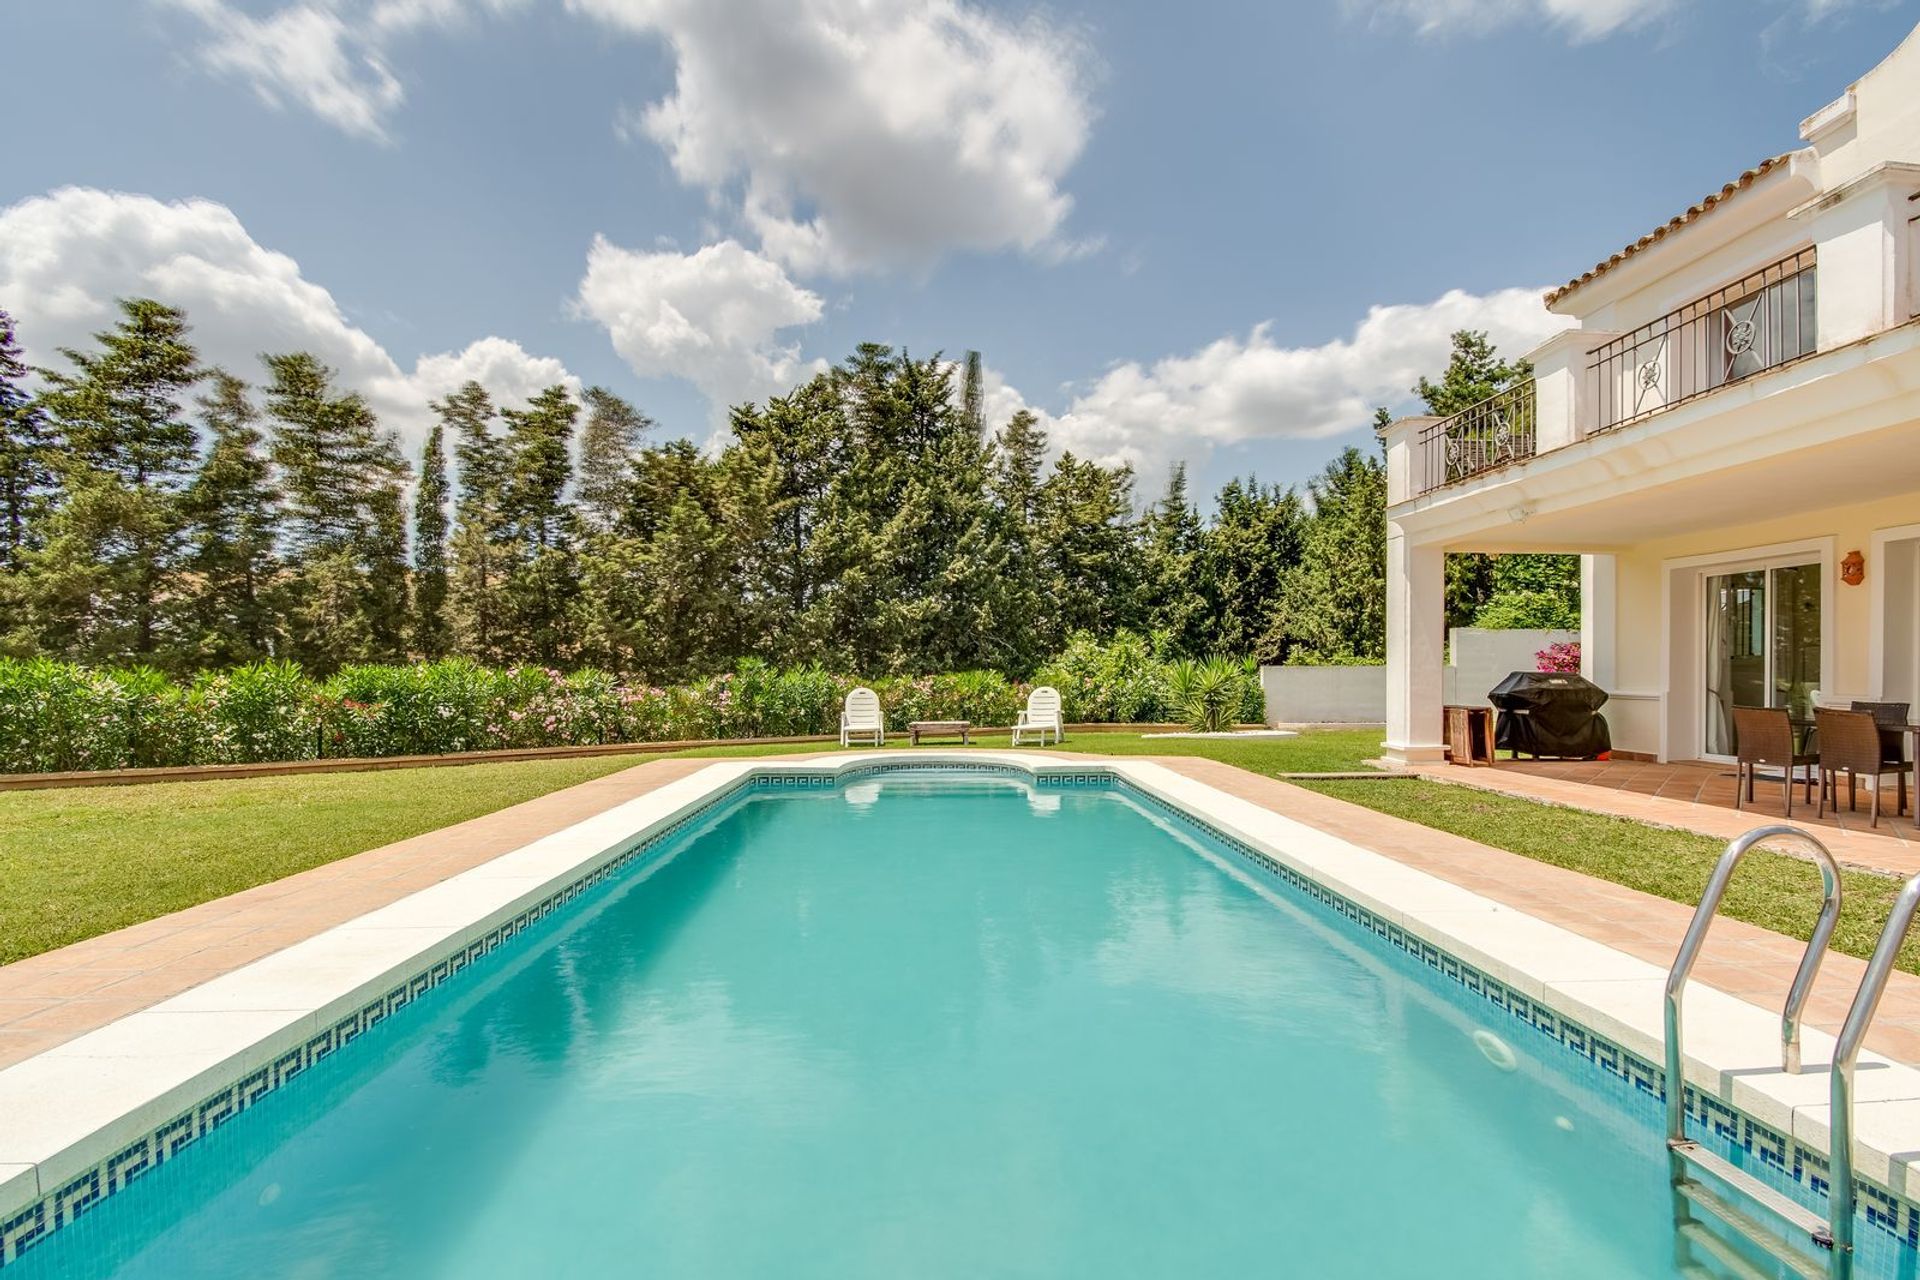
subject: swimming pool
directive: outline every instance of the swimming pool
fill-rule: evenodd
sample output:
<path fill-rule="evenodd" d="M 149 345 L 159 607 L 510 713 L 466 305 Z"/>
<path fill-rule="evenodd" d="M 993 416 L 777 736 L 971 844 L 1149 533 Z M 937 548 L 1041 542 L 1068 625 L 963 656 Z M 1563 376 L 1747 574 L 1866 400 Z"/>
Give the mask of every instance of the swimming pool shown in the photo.
<path fill-rule="evenodd" d="M 1142 792 L 1095 777 L 1048 785 L 1006 772 L 884 771 L 827 786 L 746 786 L 499 948 L 20 1256 L 7 1276 L 645 1275 L 723 1277 L 1299 1275 L 1677 1277 L 1656 1093 L 1589 1059 L 1333 907 Z"/>

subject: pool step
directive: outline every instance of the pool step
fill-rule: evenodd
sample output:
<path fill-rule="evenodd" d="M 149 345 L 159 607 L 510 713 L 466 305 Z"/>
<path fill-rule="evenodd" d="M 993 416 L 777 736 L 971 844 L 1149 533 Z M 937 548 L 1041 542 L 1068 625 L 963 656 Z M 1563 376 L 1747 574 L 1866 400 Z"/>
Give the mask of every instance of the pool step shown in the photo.
<path fill-rule="evenodd" d="M 1682 1273 L 1692 1280 L 1778 1280 L 1778 1273 L 1765 1271 L 1746 1259 L 1736 1248 L 1703 1223 L 1691 1222 L 1680 1227 L 1677 1233 L 1695 1252 L 1700 1261 L 1682 1266 Z"/>
<path fill-rule="evenodd" d="M 1780 1234 L 1697 1179 L 1686 1178 L 1675 1183 L 1675 1189 L 1690 1205 L 1722 1222 L 1735 1237 L 1801 1280 L 1830 1280 L 1830 1266 L 1799 1251 Z M 1739 1188 L 1741 1192 L 1795 1226 L 1824 1234 L 1825 1224 L 1818 1217 L 1729 1164 L 1703 1151 L 1690 1157 L 1676 1150 L 1677 1154 L 1707 1170 L 1714 1178 Z M 1764 1270 L 1739 1255 L 1732 1244 L 1701 1221 L 1682 1224 L 1678 1233 L 1740 1280 L 1773 1280 L 1781 1273 Z"/>

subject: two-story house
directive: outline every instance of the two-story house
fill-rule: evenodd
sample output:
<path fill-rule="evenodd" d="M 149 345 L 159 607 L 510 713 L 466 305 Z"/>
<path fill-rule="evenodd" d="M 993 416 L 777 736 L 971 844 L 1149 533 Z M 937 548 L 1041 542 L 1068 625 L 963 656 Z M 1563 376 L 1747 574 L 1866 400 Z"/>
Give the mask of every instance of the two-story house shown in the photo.
<path fill-rule="evenodd" d="M 1800 126 L 1803 148 L 1762 161 L 1703 201 L 1546 295 L 1549 308 L 1574 323 L 1531 353 L 1534 378 L 1449 419 L 1406 418 L 1382 429 L 1388 453 L 1388 757 L 1410 763 L 1441 759 L 1444 555 L 1453 552 L 1569 552 L 1583 555 L 1583 672 L 1612 694 L 1608 710 L 1617 752 L 1663 760 L 1714 759 L 1732 751 L 1730 708 L 1867 698 L 1920 702 L 1920 152 L 1920 29 L 1882 63 Z"/>

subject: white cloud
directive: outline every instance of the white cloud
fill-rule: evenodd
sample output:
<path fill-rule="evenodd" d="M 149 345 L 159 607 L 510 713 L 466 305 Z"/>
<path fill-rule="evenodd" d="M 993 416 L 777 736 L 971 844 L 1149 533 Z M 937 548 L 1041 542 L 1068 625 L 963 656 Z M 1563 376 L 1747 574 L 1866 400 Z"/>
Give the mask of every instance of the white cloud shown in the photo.
<path fill-rule="evenodd" d="M 1085 146 L 1091 122 L 1086 53 L 1075 35 L 1036 16 L 1015 22 L 955 0 L 569 0 L 570 7 L 617 28 L 664 39 L 676 59 L 674 90 L 625 121 L 626 132 L 644 134 L 664 148 L 681 180 L 731 202 L 766 253 L 801 274 L 924 264 L 950 250 L 1020 249 L 1046 256 L 1073 250 L 1062 231 L 1072 204 L 1060 183 Z"/>
<path fill-rule="evenodd" d="M 1536 21 L 1563 28 L 1576 40 L 1597 39 L 1674 16 L 1692 7 L 1695 0 L 1344 0 L 1350 12 L 1409 22 L 1422 32 L 1434 34 L 1478 33 L 1521 22 Z M 1795 0 L 1808 16 L 1815 20 L 1849 6 L 1858 0 Z"/>
<path fill-rule="evenodd" d="M 487 336 L 458 352 L 422 356 L 408 372 L 376 340 L 348 320 L 329 291 L 303 277 L 296 260 L 258 245 L 230 209 L 211 200 L 164 202 L 148 196 L 69 187 L 0 209 L 0 303 L 13 312 L 32 363 L 61 368 L 60 347 L 90 348 L 91 334 L 115 322 L 115 298 L 147 295 L 185 309 L 202 359 L 250 380 L 259 378 L 259 353 L 307 349 L 339 371 L 341 385 L 363 392 L 387 426 L 397 428 L 410 445 L 421 439 L 432 416 L 427 403 L 470 377 L 480 378 L 503 402 L 514 403 L 555 382 L 579 386 L 559 360 L 532 356 L 511 340 Z"/>
<path fill-rule="evenodd" d="M 263 101 L 276 107 L 297 103 L 347 133 L 387 141 L 385 119 L 404 99 L 403 86 L 390 70 L 373 31 L 352 25 L 330 6 L 320 2 L 291 5 L 258 19 L 221 0 L 165 0 L 170 5 L 197 16 L 209 32 L 199 58 L 210 71 L 243 79 Z"/>
<path fill-rule="evenodd" d="M 1538 289 L 1508 289 L 1480 296 L 1455 290 L 1429 304 L 1375 306 L 1350 336 L 1314 346 L 1285 346 L 1273 341 L 1268 326 L 1258 326 L 1245 337 L 1226 336 L 1190 354 L 1162 358 L 1148 365 L 1128 361 L 1110 369 L 1057 416 L 1042 416 L 1055 448 L 1110 462 L 1130 462 L 1151 482 L 1176 458 L 1199 464 L 1214 447 L 1264 439 L 1319 439 L 1368 425 L 1375 405 L 1404 406 L 1418 377 L 1436 375 L 1447 363 L 1450 334 L 1461 329 L 1484 329 L 1501 352 L 1517 357 L 1569 322 L 1546 312 Z M 1016 393 L 988 378 L 989 421 L 997 424 L 1023 404 Z"/>
<path fill-rule="evenodd" d="M 705 392 L 716 408 L 785 391 L 823 365 L 801 359 L 797 342 L 780 338 L 781 331 L 813 322 L 824 312 L 820 297 L 792 281 L 778 263 L 731 240 L 705 246 L 693 253 L 629 250 L 596 236 L 576 298 L 578 311 L 605 327 L 616 350 L 639 375 L 681 377 Z"/>
<path fill-rule="evenodd" d="M 275 107 L 299 105 L 348 134 L 389 142 L 387 121 L 405 99 L 404 86 L 389 66 L 389 46 L 395 38 L 426 28 L 452 29 L 477 13 L 500 14 L 520 7 L 524 0 L 302 0 L 257 18 L 226 0 L 154 0 L 159 6 L 183 11 L 199 19 L 208 37 L 197 53 L 207 70 L 245 81 L 262 100 Z"/>

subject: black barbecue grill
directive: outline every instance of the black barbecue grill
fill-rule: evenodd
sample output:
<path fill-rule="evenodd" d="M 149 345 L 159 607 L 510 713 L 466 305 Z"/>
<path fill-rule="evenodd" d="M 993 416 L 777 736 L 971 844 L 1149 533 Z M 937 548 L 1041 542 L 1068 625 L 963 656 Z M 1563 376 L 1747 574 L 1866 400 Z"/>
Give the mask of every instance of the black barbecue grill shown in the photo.
<path fill-rule="evenodd" d="M 1605 691 L 1578 675 L 1535 671 L 1511 673 L 1487 695 L 1497 710 L 1496 747 L 1526 756 L 1591 759 L 1611 750 L 1609 727 L 1599 708 L 1609 699 Z"/>

